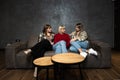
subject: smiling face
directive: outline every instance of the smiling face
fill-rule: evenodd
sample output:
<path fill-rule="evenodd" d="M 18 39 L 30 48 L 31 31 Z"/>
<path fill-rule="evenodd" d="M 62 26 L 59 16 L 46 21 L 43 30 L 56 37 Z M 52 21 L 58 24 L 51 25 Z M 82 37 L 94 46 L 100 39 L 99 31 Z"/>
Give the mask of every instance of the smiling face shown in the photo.
<path fill-rule="evenodd" d="M 43 33 L 45 34 L 50 33 L 52 32 L 52 28 L 51 25 L 47 24 L 46 24 L 43 29 Z"/>
<path fill-rule="evenodd" d="M 52 32 L 52 28 L 50 27 L 48 27 L 46 32 L 51 33 Z"/>

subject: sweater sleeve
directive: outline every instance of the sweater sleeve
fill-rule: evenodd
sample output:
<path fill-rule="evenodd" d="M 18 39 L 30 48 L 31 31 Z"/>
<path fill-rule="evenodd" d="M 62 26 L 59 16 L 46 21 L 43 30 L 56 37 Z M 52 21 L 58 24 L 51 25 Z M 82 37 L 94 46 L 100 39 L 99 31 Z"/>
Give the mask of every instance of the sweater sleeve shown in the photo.
<path fill-rule="evenodd" d="M 80 34 L 81 38 L 80 36 L 80 41 L 82 41 L 86 40 L 88 36 L 87 35 L 86 31 L 81 32 L 81 36 Z"/>
<path fill-rule="evenodd" d="M 59 39 L 59 35 L 57 34 L 55 34 L 54 39 L 54 44 L 56 44 L 57 43 Z"/>

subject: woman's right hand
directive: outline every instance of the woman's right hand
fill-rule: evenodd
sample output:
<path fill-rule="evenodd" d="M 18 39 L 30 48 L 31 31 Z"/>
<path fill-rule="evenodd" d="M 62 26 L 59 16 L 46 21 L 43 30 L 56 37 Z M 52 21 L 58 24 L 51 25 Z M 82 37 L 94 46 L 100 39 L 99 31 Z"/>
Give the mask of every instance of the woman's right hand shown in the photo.
<path fill-rule="evenodd" d="M 52 46 L 53 44 L 55 43 L 51 41 L 50 42 Z"/>
<path fill-rule="evenodd" d="M 69 41 L 71 42 L 76 40 L 78 39 L 74 38 Z"/>

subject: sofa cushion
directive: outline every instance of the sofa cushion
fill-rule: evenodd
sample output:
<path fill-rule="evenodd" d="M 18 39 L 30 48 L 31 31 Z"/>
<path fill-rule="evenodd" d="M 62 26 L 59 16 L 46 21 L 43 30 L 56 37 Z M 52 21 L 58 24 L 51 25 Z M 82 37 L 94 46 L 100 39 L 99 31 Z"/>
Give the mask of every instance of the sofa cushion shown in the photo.
<path fill-rule="evenodd" d="M 55 55 L 55 51 L 46 51 L 44 55 L 45 56 L 51 56 Z"/>

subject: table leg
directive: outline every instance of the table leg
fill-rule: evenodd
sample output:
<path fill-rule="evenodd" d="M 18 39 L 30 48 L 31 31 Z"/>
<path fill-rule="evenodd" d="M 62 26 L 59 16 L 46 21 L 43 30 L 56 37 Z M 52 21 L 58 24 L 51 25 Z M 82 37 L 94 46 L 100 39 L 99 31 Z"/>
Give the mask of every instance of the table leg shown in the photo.
<path fill-rule="evenodd" d="M 49 78 L 49 68 L 47 66 L 46 71 L 47 74 L 46 75 L 46 80 L 50 79 Z"/>
<path fill-rule="evenodd" d="M 37 75 L 36 73 L 37 77 L 36 75 L 36 80 L 38 80 L 39 68 L 38 66 L 37 69 Z"/>
<path fill-rule="evenodd" d="M 58 72 L 57 74 L 58 70 L 58 64 L 56 62 L 54 65 L 54 80 L 57 80 L 57 78 Z"/>
<path fill-rule="evenodd" d="M 65 69 L 65 65 L 64 64 L 62 65 L 61 63 L 60 68 L 60 74 L 61 78 L 60 76 L 61 80 L 65 80 L 65 73 L 64 75 Z"/>
<path fill-rule="evenodd" d="M 83 76 L 80 64 L 79 64 L 80 76 L 80 80 L 83 80 Z"/>

